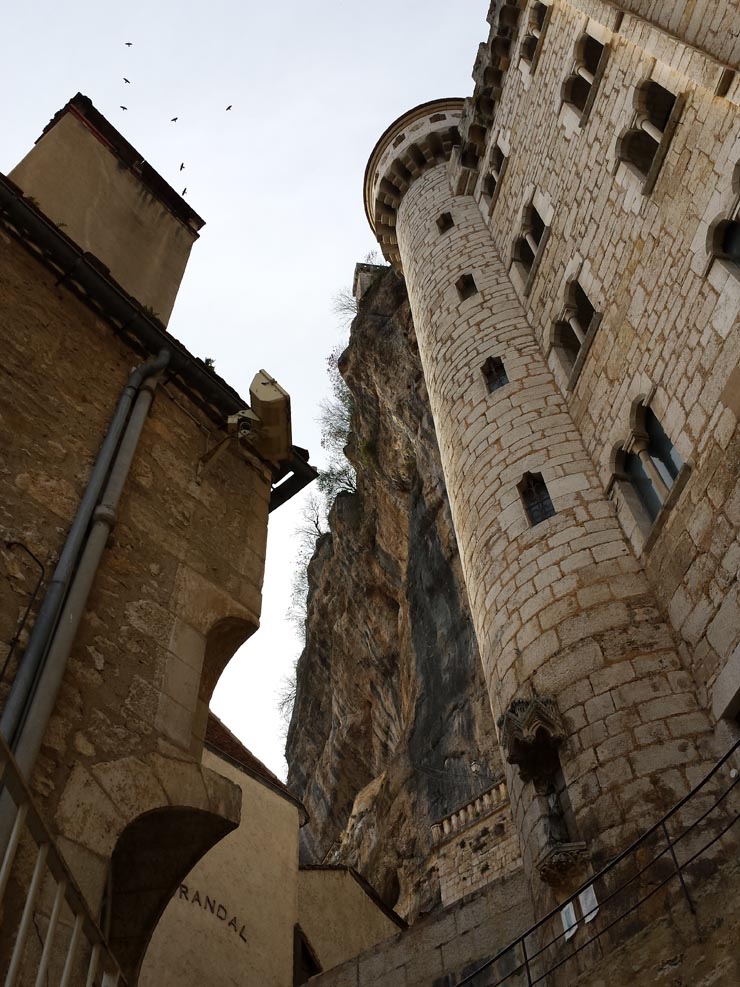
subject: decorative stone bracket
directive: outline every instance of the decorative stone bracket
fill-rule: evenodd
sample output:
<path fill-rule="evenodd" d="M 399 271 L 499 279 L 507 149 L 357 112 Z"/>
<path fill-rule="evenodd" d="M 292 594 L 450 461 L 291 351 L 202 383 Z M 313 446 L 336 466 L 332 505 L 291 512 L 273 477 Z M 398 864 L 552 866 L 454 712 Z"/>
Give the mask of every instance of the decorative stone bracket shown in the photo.
<path fill-rule="evenodd" d="M 500 742 L 507 762 L 518 766 L 521 780 L 526 783 L 532 781 L 538 791 L 545 793 L 558 766 L 557 749 L 566 735 L 565 727 L 554 700 L 540 697 L 514 700 L 497 722 Z"/>
<path fill-rule="evenodd" d="M 537 860 L 536 865 L 542 880 L 551 885 L 558 885 L 565 882 L 572 883 L 574 876 L 587 866 L 590 858 L 586 842 L 569 842 L 565 843 L 550 844 L 544 848 Z"/>

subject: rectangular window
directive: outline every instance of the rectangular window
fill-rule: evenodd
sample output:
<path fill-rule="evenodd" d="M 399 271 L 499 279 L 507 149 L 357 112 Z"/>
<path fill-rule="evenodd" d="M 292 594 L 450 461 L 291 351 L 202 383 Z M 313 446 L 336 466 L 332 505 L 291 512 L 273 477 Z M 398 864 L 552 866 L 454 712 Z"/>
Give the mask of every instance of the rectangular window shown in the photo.
<path fill-rule="evenodd" d="M 498 357 L 491 357 L 485 361 L 482 368 L 488 392 L 491 393 L 509 383 L 509 381 L 502 359 Z"/>

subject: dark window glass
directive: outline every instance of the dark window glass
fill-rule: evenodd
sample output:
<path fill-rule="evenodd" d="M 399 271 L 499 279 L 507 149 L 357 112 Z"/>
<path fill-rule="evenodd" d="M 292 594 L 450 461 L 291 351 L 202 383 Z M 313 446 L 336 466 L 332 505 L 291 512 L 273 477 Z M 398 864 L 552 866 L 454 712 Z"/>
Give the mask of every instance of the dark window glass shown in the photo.
<path fill-rule="evenodd" d="M 502 359 L 498 357 L 494 357 L 487 359 L 483 366 L 483 372 L 489 393 L 501 388 L 509 382 Z"/>
<path fill-rule="evenodd" d="M 740 264 L 740 222 L 736 221 L 731 221 L 725 226 L 722 237 L 721 246 L 721 252 L 723 256 L 737 264 Z"/>
<path fill-rule="evenodd" d="M 536 525 L 555 515 L 555 510 L 544 480 L 540 474 L 526 474 L 520 485 L 520 493 L 528 516 L 532 525 Z"/>

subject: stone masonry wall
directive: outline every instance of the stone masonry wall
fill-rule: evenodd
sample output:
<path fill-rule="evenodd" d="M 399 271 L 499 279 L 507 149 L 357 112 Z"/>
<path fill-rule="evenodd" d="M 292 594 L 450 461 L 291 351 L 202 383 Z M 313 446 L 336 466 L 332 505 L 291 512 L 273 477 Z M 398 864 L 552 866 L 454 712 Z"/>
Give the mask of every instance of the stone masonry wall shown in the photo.
<path fill-rule="evenodd" d="M 270 482 L 266 472 L 228 452 L 196 483 L 197 460 L 219 435 L 215 425 L 165 379 L 156 393 L 110 539 L 69 662 L 32 781 L 41 809 L 95 912 L 99 903 L 111 853 L 124 827 L 147 810 L 187 806 L 222 818 L 226 828 L 238 822 L 238 789 L 199 765 L 209 695 L 224 663 L 259 622 Z M 0 462 L 4 499 L 0 509 L 0 640 L 9 642 L 32 589 L 36 574 L 21 551 L 5 549 L 6 540 L 21 540 L 46 564 L 48 579 L 121 390 L 132 368 L 142 360 L 24 248 L 0 232 L 0 327 L 3 383 L 0 389 Z M 16 656 L 2 685 L 4 699 L 15 668 Z"/>
<path fill-rule="evenodd" d="M 464 827 L 445 836 L 438 845 L 435 855 L 443 905 L 448 906 L 492 882 L 521 868 L 521 855 L 518 833 L 514 828 L 507 800 L 495 805 L 491 811 L 479 817 Z"/>
<path fill-rule="evenodd" d="M 311 979 L 311 987 L 450 987 L 494 955 L 530 925 L 532 920 L 524 876 L 518 871 L 467 897 L 441 912 L 419 921 L 409 929 L 331 970 Z"/>
<path fill-rule="evenodd" d="M 706 249 L 710 225 L 736 208 L 740 177 L 740 83 L 736 75 L 725 97 L 714 95 L 725 67 L 628 13 L 618 26 L 616 5 L 595 0 L 555 0 L 534 75 L 519 61 L 520 29 L 490 131 L 488 150 L 498 141 L 507 153 L 507 165 L 491 215 L 481 193 L 488 170 L 484 160 L 476 193 L 495 244 L 507 269 L 525 205 L 535 196 L 539 209 L 551 212 L 550 232 L 529 297 L 518 294 L 597 472 L 599 485 L 606 489 L 613 472 L 612 451 L 629 436 L 632 402 L 652 394 L 651 406 L 692 473 L 685 488 L 648 547 L 623 497 L 613 491 L 618 518 L 643 564 L 659 604 L 679 637 L 680 656 L 696 677 L 702 706 L 710 707 L 714 680 L 727 662 L 740 663 L 740 495 L 737 478 L 740 468 L 740 334 L 737 330 L 740 282 L 721 261 L 712 263 Z M 616 159 L 616 140 L 632 120 L 634 87 L 650 76 L 687 99 L 652 194 L 642 196 L 637 178 Z M 567 379 L 551 346 L 553 325 L 563 312 L 566 280 L 576 277 L 603 318 L 573 390 L 566 391 Z M 699 33 L 716 32 L 717 56 L 733 64 L 728 46 L 736 45 L 737 4 L 663 3 L 621 3 L 670 26 L 699 44 Z M 573 65 L 575 41 L 586 28 L 611 48 L 588 121 L 580 128 L 561 104 L 561 84 Z M 677 722 L 654 728 L 669 742 Z"/>
<path fill-rule="evenodd" d="M 628 546 L 541 350 L 473 197 L 453 196 L 444 165 L 427 170 L 408 190 L 398 211 L 397 233 L 481 654 L 495 715 L 501 715 L 513 699 L 536 693 L 554 698 L 567 721 L 568 740 L 559 754 L 578 831 L 573 837 L 586 841 L 596 866 L 625 844 L 636 830 L 635 806 L 648 803 L 656 816 L 689 787 L 687 772 L 706 771 L 712 756 L 707 719 L 699 710 L 692 681 L 683 668 L 640 565 Z M 542 803 L 512 770 L 508 775 L 514 817 L 523 842 L 525 867 L 531 875 L 547 842 Z M 516 487 L 526 470 L 542 472 L 557 514 L 532 528 Z M 502 356 L 510 382 L 489 395 L 481 371 L 485 359 Z M 462 301 L 455 284 L 464 272 L 473 275 L 477 292 Z M 448 211 L 455 225 L 442 235 L 435 220 Z M 674 716 L 672 740 L 664 741 L 665 722 Z M 542 905 L 548 900 L 541 890 L 533 892 Z"/>

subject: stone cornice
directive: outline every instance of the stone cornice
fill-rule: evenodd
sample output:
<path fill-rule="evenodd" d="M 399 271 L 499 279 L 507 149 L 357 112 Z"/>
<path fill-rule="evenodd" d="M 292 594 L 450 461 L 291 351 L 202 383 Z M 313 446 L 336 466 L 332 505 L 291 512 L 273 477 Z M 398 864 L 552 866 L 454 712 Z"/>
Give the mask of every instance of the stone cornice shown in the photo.
<path fill-rule="evenodd" d="M 458 97 L 431 101 L 420 105 L 399 117 L 382 135 L 371 154 L 365 173 L 364 184 L 364 198 L 366 215 L 385 257 L 396 269 L 400 269 L 400 258 L 395 230 L 397 210 L 406 192 L 416 178 L 430 168 L 448 161 L 460 139 L 458 125 L 464 101 Z"/>

